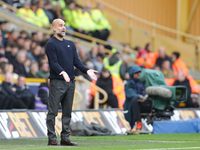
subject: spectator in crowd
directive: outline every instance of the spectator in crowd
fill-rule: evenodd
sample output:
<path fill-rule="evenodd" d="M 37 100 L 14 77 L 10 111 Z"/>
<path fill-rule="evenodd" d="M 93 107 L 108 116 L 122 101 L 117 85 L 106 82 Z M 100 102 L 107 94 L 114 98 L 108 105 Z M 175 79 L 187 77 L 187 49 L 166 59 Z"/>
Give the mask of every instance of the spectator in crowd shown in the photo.
<path fill-rule="evenodd" d="M 18 37 L 16 42 L 18 46 L 23 47 L 24 43 L 25 40 L 23 40 L 25 39 L 20 36 Z"/>
<path fill-rule="evenodd" d="M 78 69 L 77 68 L 74 70 L 74 74 L 75 76 L 79 76 L 83 77 L 88 80 L 92 82 L 92 80 L 88 75 L 83 73 Z M 85 66 L 90 69 L 94 69 L 94 65 L 92 61 L 89 60 L 85 62 Z"/>
<path fill-rule="evenodd" d="M 173 86 L 181 85 L 186 86 L 187 90 L 187 101 L 184 103 L 179 103 L 181 104 L 175 103 L 175 107 L 184 107 L 189 108 L 193 107 L 191 108 L 197 107 L 198 109 L 199 105 L 198 102 L 197 102 L 199 94 L 200 91 L 197 83 L 192 77 L 193 76 L 185 77 L 184 72 L 180 71 L 178 71 L 177 78 L 173 84 Z"/>
<path fill-rule="evenodd" d="M 19 51 L 16 57 L 16 62 L 13 64 L 14 68 L 14 72 L 18 74 L 19 75 L 20 74 L 26 76 L 26 70 L 24 64 L 23 64 L 26 59 L 26 51 L 22 50 L 24 51 Z"/>
<path fill-rule="evenodd" d="M 42 41 L 43 43 L 44 38 L 44 34 L 41 32 L 37 32 L 36 35 L 36 39 L 34 40 L 38 43 L 37 44 L 41 45 Z"/>
<path fill-rule="evenodd" d="M 15 73 L 13 73 L 13 69 L 14 71 L 13 66 L 11 63 L 7 62 L 2 62 L 1 65 L 2 72 L 1 76 L 4 77 L 6 76 L 4 75 L 8 72 L 12 74 L 14 79 L 17 79 L 18 77 L 19 76 Z"/>
<path fill-rule="evenodd" d="M 30 59 L 26 58 L 26 59 L 23 64 L 24 64 L 25 70 L 26 70 L 26 74 L 28 74 L 30 71 L 30 66 L 31 62 Z"/>
<path fill-rule="evenodd" d="M 176 77 L 174 74 L 174 73 L 170 66 L 170 61 L 168 60 L 164 60 L 162 64 L 161 70 L 163 73 L 165 78 L 167 78 L 172 79 Z"/>
<path fill-rule="evenodd" d="M 21 30 L 20 33 L 20 37 L 22 37 L 24 39 L 28 38 L 29 36 L 27 31 L 23 30 Z"/>
<path fill-rule="evenodd" d="M 28 78 L 40 78 L 40 76 L 38 74 L 39 68 L 38 67 L 38 63 L 36 62 L 32 62 L 30 65 L 30 71 L 27 75 Z"/>
<path fill-rule="evenodd" d="M 95 22 L 93 20 L 91 14 L 92 16 L 91 9 L 91 5 L 90 3 L 86 3 L 86 4 L 82 11 L 82 18 L 84 25 L 84 29 L 87 33 L 87 34 L 97 38 L 101 38 L 99 35 L 98 31 L 97 30 L 97 26 Z"/>
<path fill-rule="evenodd" d="M 161 71 L 161 68 L 157 65 L 156 64 L 153 68 L 154 70 Z"/>
<path fill-rule="evenodd" d="M 1 92 L 5 95 L 6 95 L 6 96 L 10 102 L 9 103 L 10 107 L 9 105 L 9 109 L 14 109 L 12 108 L 21 109 L 25 109 L 27 108 L 25 103 L 21 100 L 19 95 L 16 92 L 17 89 L 13 86 L 13 77 L 12 73 L 7 72 L 5 75 L 5 79 L 2 84 L 1 88 Z"/>
<path fill-rule="evenodd" d="M 38 74 L 40 78 L 47 78 L 48 75 L 49 77 L 49 66 L 48 62 L 42 62 L 40 66 L 40 68 L 37 74 Z"/>
<path fill-rule="evenodd" d="M 185 63 L 182 61 L 180 57 L 180 53 L 178 52 L 173 52 L 172 57 L 172 63 L 173 61 L 172 68 L 173 70 L 175 75 L 179 74 L 178 73 L 178 71 L 180 71 L 184 72 L 185 77 L 187 77 L 188 73 L 188 69 Z"/>
<path fill-rule="evenodd" d="M 2 57 L 6 57 L 5 54 L 5 48 L 2 46 L 0 46 L 0 59 Z"/>
<path fill-rule="evenodd" d="M 92 81 L 93 84 L 95 84 L 101 88 L 105 90 L 108 95 L 108 99 L 107 99 L 106 103 L 113 108 L 119 108 L 123 109 L 123 105 L 125 98 L 124 92 L 124 88 L 123 81 L 122 82 L 121 78 L 111 75 L 108 69 L 104 68 L 103 69 L 101 73 L 98 77 L 97 81 Z M 97 91 L 96 88 L 95 88 L 91 86 L 90 91 L 91 89 L 91 95 L 92 97 L 91 104 L 90 108 L 94 108 L 94 96 Z M 99 98 L 102 99 L 103 97 L 103 96 L 101 93 Z"/>
<path fill-rule="evenodd" d="M 2 91 L 0 86 L 0 109 L 12 109 L 13 107 L 13 101 L 9 94 L 7 94 L 4 88 L 6 83 L 7 80 L 8 82 L 8 74 L 7 77 L 3 83 L 2 84 L 3 88 Z M 1 62 L 0 67 L 2 64 Z"/>
<path fill-rule="evenodd" d="M 81 62 L 86 63 L 86 62 L 88 58 L 86 54 L 85 49 L 81 48 L 80 48 L 78 52 L 79 60 L 80 58 Z"/>
<path fill-rule="evenodd" d="M 141 130 L 142 128 L 141 118 L 140 113 L 145 113 L 150 112 L 151 104 L 150 106 L 150 101 L 146 99 L 146 96 L 145 87 L 141 81 L 140 80 L 141 67 L 137 65 L 134 65 L 129 68 L 129 72 L 130 80 L 129 79 L 125 86 L 125 91 L 126 99 L 124 105 L 124 110 L 129 112 L 127 113 L 125 113 L 125 118 L 129 123 L 132 129 L 136 121 L 137 124 L 137 130 Z"/>
<path fill-rule="evenodd" d="M 75 38 L 74 43 L 76 47 L 78 53 L 81 48 L 80 40 L 76 39 Z"/>
<path fill-rule="evenodd" d="M 27 39 L 26 37 L 24 41 L 24 45 L 23 45 L 25 50 L 27 51 L 28 54 L 28 52 L 31 48 L 31 44 L 32 42 L 31 38 L 27 37 Z"/>
<path fill-rule="evenodd" d="M 47 28 L 51 26 L 49 26 L 50 22 L 49 19 L 45 12 L 44 7 L 45 0 L 41 0 L 39 1 L 38 2 L 38 6 L 37 4 L 38 7 L 36 11 L 36 16 L 41 20 L 42 26 L 43 27 L 47 27 Z"/>
<path fill-rule="evenodd" d="M 103 66 L 102 62 L 99 62 L 98 59 L 98 50 L 96 46 L 95 45 L 89 53 L 88 52 L 86 56 L 88 56 L 86 57 L 92 59 L 92 61 L 94 65 L 95 70 L 98 70 L 96 71 L 101 72 L 102 68 L 103 68 Z"/>
<path fill-rule="evenodd" d="M 171 57 L 170 57 L 166 54 L 166 50 L 162 45 L 160 48 L 159 46 L 158 53 L 158 57 L 156 61 L 156 65 L 158 65 L 161 69 L 163 61 L 165 60 L 169 60 L 170 62 L 170 66 L 172 69 L 172 61 Z"/>
<path fill-rule="evenodd" d="M 146 50 L 140 49 L 138 54 L 137 59 L 135 63 L 136 64 L 141 67 L 144 68 L 150 68 L 152 67 L 148 64 L 146 64 L 146 60 L 147 54 L 148 54 Z"/>
<path fill-rule="evenodd" d="M 44 26 L 42 19 L 41 21 L 41 17 L 37 14 L 37 10 L 38 6 L 37 7 L 38 1 L 32 1 L 30 7 L 29 11 L 28 15 L 29 13 L 29 18 L 33 19 L 32 20 L 32 24 L 34 24 L 40 27 L 45 27 L 45 24 Z"/>
<path fill-rule="evenodd" d="M 104 7 L 103 4 L 99 3 L 96 8 L 91 11 L 93 21 L 96 23 L 97 27 L 98 35 L 99 33 L 98 37 L 101 37 L 99 38 L 106 41 L 110 34 L 111 30 L 112 27 L 110 25 L 108 21 L 104 12 L 103 11 Z"/>
<path fill-rule="evenodd" d="M 19 75 L 16 85 L 15 83 L 14 86 L 16 89 L 16 94 L 19 95 L 20 98 L 24 103 L 26 105 L 26 109 L 34 109 L 35 107 L 35 98 L 34 94 L 30 91 L 29 87 L 26 85 L 25 76 L 21 75 Z"/>
<path fill-rule="evenodd" d="M 0 65 L 1 71 L 1 75 L 3 78 L 6 73 L 7 71 L 6 64 L 8 63 L 4 62 L 1 62 Z"/>
<path fill-rule="evenodd" d="M 69 3 L 68 7 L 65 8 L 62 13 L 63 13 L 64 18 L 66 27 L 69 28 L 67 27 L 72 26 L 73 28 L 73 21 L 76 21 L 74 20 L 73 19 L 72 11 L 75 10 L 75 4 L 76 3 L 72 2 L 70 3 Z"/>
<path fill-rule="evenodd" d="M 8 33 L 7 34 L 4 45 L 6 46 L 8 44 L 12 43 L 16 43 L 19 36 L 19 32 L 15 30 L 13 31 L 12 31 Z"/>
<path fill-rule="evenodd" d="M 121 79 L 124 80 L 129 80 L 130 76 L 129 78 L 129 72 L 128 74 L 129 70 L 129 64 L 128 66 L 129 60 L 130 60 L 128 55 L 127 54 L 123 54 L 122 57 L 123 62 L 122 65 L 124 66 L 121 68 L 125 70 L 120 71 L 125 74 L 120 75 L 123 77 L 125 77 Z"/>
<path fill-rule="evenodd" d="M 1 30 L 0 31 L 0 46 L 4 46 L 4 40 Z"/>
<path fill-rule="evenodd" d="M 33 11 L 30 10 L 30 1 L 25 1 L 22 5 L 22 7 L 18 9 L 17 14 L 17 16 L 26 21 L 32 24 L 35 24 L 34 19 L 34 17 L 29 14 Z"/>
<path fill-rule="evenodd" d="M 6 57 L 9 61 L 11 63 L 14 65 L 16 62 L 16 56 L 19 51 L 19 49 L 17 45 L 18 44 L 10 44 L 10 48 L 12 48 L 10 50 L 12 51 L 6 51 L 5 56 L 6 54 Z"/>
<path fill-rule="evenodd" d="M 35 61 L 39 63 L 40 62 L 40 58 L 41 52 L 42 50 L 40 45 L 37 45 L 31 49 L 31 53 L 29 53 L 27 57 L 31 60 L 31 62 Z"/>
<path fill-rule="evenodd" d="M 103 56 L 104 58 L 105 52 L 105 48 L 103 44 L 99 44 L 98 47 L 98 54 L 99 56 Z"/>
<path fill-rule="evenodd" d="M 156 65 L 156 61 L 158 57 L 158 52 L 152 52 L 152 44 L 151 43 L 147 43 L 145 47 L 145 50 L 148 52 L 146 57 L 146 61 L 145 65 L 146 63 L 145 67 L 148 68 L 154 68 L 152 67 Z"/>
<path fill-rule="evenodd" d="M 49 22 L 52 23 L 52 22 L 56 17 L 56 15 L 54 11 L 53 12 L 53 7 L 51 3 L 52 2 L 46 1 L 44 4 L 44 9 L 45 13 L 48 17 L 49 18 Z M 40 3 L 39 4 L 40 6 Z"/>
<path fill-rule="evenodd" d="M 119 52 L 116 52 L 116 54 L 115 52 L 111 58 L 106 57 L 103 59 L 103 63 L 104 67 L 108 69 L 109 70 L 111 75 L 114 75 L 120 77 L 121 79 L 125 79 L 125 72 L 123 72 L 127 69 L 124 68 L 123 62 L 124 61 L 120 60 L 121 56 Z"/>
<path fill-rule="evenodd" d="M 0 28 L 3 39 L 8 32 L 9 32 L 9 28 L 10 24 L 9 22 L 5 20 L 6 21 L 0 21 Z"/>
<path fill-rule="evenodd" d="M 150 43 L 148 43 L 146 44 L 144 49 L 149 53 L 150 52 L 152 52 L 152 44 Z"/>
<path fill-rule="evenodd" d="M 49 98 L 49 89 L 50 79 L 46 78 L 46 82 L 45 83 L 41 83 L 39 87 L 38 94 L 38 96 L 44 105 L 45 104 L 48 108 Z"/>

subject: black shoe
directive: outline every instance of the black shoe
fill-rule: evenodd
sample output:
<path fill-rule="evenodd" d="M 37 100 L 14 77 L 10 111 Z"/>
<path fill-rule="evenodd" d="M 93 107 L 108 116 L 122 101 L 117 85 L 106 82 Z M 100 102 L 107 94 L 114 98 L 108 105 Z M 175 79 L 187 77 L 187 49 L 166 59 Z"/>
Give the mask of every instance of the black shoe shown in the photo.
<path fill-rule="evenodd" d="M 48 146 L 60 146 L 59 142 L 56 140 L 49 140 L 48 142 Z"/>
<path fill-rule="evenodd" d="M 72 140 L 67 139 L 69 140 L 61 140 L 60 145 L 63 146 L 78 146 L 78 144 L 73 142 L 70 141 Z"/>

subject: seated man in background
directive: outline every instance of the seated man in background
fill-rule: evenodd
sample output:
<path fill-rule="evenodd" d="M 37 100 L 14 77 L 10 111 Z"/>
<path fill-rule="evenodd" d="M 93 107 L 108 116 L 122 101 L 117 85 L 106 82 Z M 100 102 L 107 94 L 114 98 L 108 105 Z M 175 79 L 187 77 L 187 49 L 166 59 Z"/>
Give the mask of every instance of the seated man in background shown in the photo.
<path fill-rule="evenodd" d="M 25 80 L 25 76 L 21 75 L 19 75 L 18 80 L 16 84 L 14 84 L 15 89 L 16 87 L 16 92 L 18 96 L 19 94 L 20 99 L 23 101 L 26 106 L 27 109 L 34 109 L 35 107 L 35 98 L 34 94 L 30 91 L 29 87 L 24 83 L 26 83 Z"/>
<path fill-rule="evenodd" d="M 105 90 L 108 95 L 108 99 L 107 99 L 106 103 L 113 108 L 119 108 L 123 109 L 123 105 L 125 98 L 124 91 L 124 87 L 123 82 L 120 77 L 115 76 L 110 74 L 109 70 L 105 68 L 104 67 L 101 73 L 98 77 L 97 81 L 93 81 L 92 83 L 96 84 L 98 86 L 104 90 Z M 90 91 L 91 89 L 91 93 L 92 99 L 90 108 L 94 108 L 94 96 L 97 91 L 97 89 L 91 86 Z M 103 99 L 103 96 L 100 92 L 100 99 Z"/>
<path fill-rule="evenodd" d="M 2 84 L 1 87 L 1 92 L 6 96 L 7 96 L 8 99 L 7 99 L 9 102 L 9 108 L 7 109 L 14 109 L 12 108 L 21 109 L 27 109 L 27 107 L 25 103 L 24 103 L 20 97 L 21 96 L 16 93 L 17 89 L 13 86 L 13 74 L 9 72 L 8 71 L 5 75 L 5 79 Z"/>
<path fill-rule="evenodd" d="M 161 68 L 162 67 L 162 63 L 166 60 L 170 61 L 170 68 L 172 68 L 172 61 L 171 57 L 169 57 L 166 53 L 166 49 L 165 48 L 161 46 L 160 48 L 159 46 L 158 53 L 158 57 L 156 61 L 156 65 L 157 65 Z"/>
<path fill-rule="evenodd" d="M 146 97 L 145 87 L 143 83 L 140 80 L 141 67 L 137 65 L 134 65 L 129 68 L 129 72 L 130 80 L 129 79 L 125 86 L 125 91 L 126 99 L 124 104 L 125 118 L 129 123 L 132 129 L 135 123 L 137 124 L 137 130 L 141 130 L 142 128 L 141 118 L 140 113 L 146 113 L 150 112 L 151 105 L 149 100 L 146 100 L 147 96 Z"/>
<path fill-rule="evenodd" d="M 182 85 L 187 87 L 187 101 L 185 103 L 175 104 L 175 107 L 183 107 L 190 108 L 199 107 L 199 105 L 197 101 L 199 96 L 199 91 L 200 93 L 198 86 L 198 85 L 194 79 L 193 80 L 192 76 L 185 77 L 184 72 L 180 71 L 178 71 L 178 73 L 177 78 L 173 84 L 173 86 Z"/>

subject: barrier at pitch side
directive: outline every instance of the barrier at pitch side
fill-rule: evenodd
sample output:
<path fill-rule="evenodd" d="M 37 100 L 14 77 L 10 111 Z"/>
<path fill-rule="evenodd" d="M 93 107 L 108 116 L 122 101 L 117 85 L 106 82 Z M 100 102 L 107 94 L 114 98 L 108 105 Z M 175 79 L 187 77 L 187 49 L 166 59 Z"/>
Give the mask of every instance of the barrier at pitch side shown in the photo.
<path fill-rule="evenodd" d="M 27 138 L 47 138 L 46 117 L 46 112 L 42 111 L 12 110 L 14 111 L 0 111 L 0 139 L 4 139 Z M 126 131 L 130 129 L 129 123 L 124 119 L 123 111 L 116 109 L 112 109 L 110 110 L 81 110 L 72 112 L 72 116 L 71 123 L 81 121 L 87 124 L 91 124 L 93 122 L 109 129 L 113 132 L 111 133 L 120 135 L 125 133 Z M 195 118 L 200 118 L 200 110 L 188 109 L 179 109 L 174 111 L 174 116 L 172 116 L 171 120 L 185 120 Z M 59 112 L 55 122 L 55 129 L 59 137 L 62 128 L 62 124 L 61 119 L 63 113 Z M 149 131 L 152 131 L 153 129 L 152 125 L 147 125 L 145 117 L 142 121 L 144 128 Z"/>
<path fill-rule="evenodd" d="M 24 138 L 43 138 L 47 137 L 46 118 L 46 113 L 48 112 L 36 111 L 29 111 L 23 110 L 25 111 L 16 111 L 0 112 L 0 138 L 3 139 Z M 93 122 L 102 126 L 109 128 L 112 132 L 112 134 L 123 134 L 130 128 L 128 123 L 124 118 L 123 112 L 122 110 L 118 110 L 114 109 L 116 110 L 92 110 L 74 111 L 72 112 L 72 116 L 71 123 L 74 122 L 81 121 L 87 123 L 85 124 L 89 124 Z M 57 133 L 58 137 L 59 136 L 62 129 L 62 124 L 61 120 L 62 114 L 63 113 L 59 112 L 57 118 L 56 116 L 55 125 L 55 129 Z"/>

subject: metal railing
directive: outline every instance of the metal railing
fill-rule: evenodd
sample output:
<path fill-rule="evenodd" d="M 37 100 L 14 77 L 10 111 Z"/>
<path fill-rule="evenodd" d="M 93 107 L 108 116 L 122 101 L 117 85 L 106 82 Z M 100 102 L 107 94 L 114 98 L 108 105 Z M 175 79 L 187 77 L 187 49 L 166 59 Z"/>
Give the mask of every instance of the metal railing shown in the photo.
<path fill-rule="evenodd" d="M 101 88 L 97 86 L 91 82 L 86 79 L 82 77 L 75 77 L 76 82 L 83 82 L 89 85 L 90 86 L 92 86 L 97 89 L 97 91 L 94 97 L 94 109 L 99 109 L 99 104 L 102 104 L 106 102 L 108 97 L 107 93 Z M 73 109 L 76 109 L 77 105 L 83 100 L 83 98 L 82 94 L 78 91 L 76 87 L 75 88 L 74 98 L 73 105 Z M 34 82 L 45 83 L 46 81 L 46 79 L 38 78 L 26 78 L 26 83 L 29 82 L 29 83 Z M 0 85 L 4 80 L 4 79 L 0 74 Z M 100 92 L 103 96 L 103 99 L 101 99 L 99 98 L 99 94 Z M 18 81 L 15 78 L 14 82 Z M 77 95 L 78 97 L 78 102 L 77 99 Z"/>

